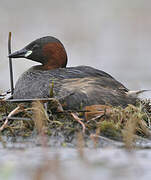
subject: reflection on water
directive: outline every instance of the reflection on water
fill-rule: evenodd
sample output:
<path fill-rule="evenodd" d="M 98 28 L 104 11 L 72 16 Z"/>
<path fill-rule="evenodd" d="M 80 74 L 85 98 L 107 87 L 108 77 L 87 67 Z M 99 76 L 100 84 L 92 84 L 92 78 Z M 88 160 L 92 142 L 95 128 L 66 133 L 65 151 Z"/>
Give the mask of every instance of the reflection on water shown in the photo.
<path fill-rule="evenodd" d="M 19 138 L 13 140 L 12 138 L 7 141 L 5 149 L 0 143 L 0 179 L 15 180 L 21 179 L 24 180 L 30 179 L 37 180 L 78 180 L 97 180 L 101 179 L 106 180 L 128 180 L 147 180 L 151 178 L 150 168 L 151 156 L 151 141 L 146 139 L 142 138 L 136 142 L 137 149 L 129 150 L 129 151 L 125 149 L 122 142 L 118 142 L 105 138 L 101 137 L 99 145 L 100 144 L 98 148 L 94 148 L 94 143 L 92 140 L 88 141 L 87 147 L 83 148 L 78 145 L 74 145 L 69 143 L 65 144 L 59 145 L 55 138 L 49 138 L 47 144 L 44 146 L 40 146 L 41 138 L 37 136 L 37 138 L 29 138 L 25 139 Z M 5 140 L 6 140 L 6 137 L 1 137 Z"/>
<path fill-rule="evenodd" d="M 150 59 L 151 55 L 151 31 L 150 14 L 151 2 L 146 0 L 142 1 L 132 0 L 123 1 L 119 0 L 112 0 L 108 1 L 104 0 L 96 0 L 78 1 L 70 0 L 54 1 L 46 0 L 44 4 L 42 0 L 24 1 L 17 0 L 11 1 L 6 0 L 1 2 L 0 11 L 0 22 L 1 26 L 0 33 L 0 81 L 0 89 L 7 90 L 9 87 L 8 62 L 7 57 L 7 42 L 8 32 L 12 30 L 13 36 L 13 50 L 20 49 L 33 40 L 43 36 L 50 35 L 58 37 L 64 44 L 67 50 L 69 58 L 69 66 L 81 65 L 81 64 L 93 66 L 106 71 L 110 73 L 127 86 L 132 89 L 150 89 L 150 69 L 151 63 Z M 13 60 L 15 81 L 21 73 L 30 67 L 33 62 L 25 60 Z M 146 97 L 150 97 L 150 92 L 146 95 Z"/>
<path fill-rule="evenodd" d="M 81 158 L 77 150 L 72 148 L 46 148 L 46 149 L 35 147 L 37 148 L 19 149 L 0 149 L 0 159 L 1 163 L 0 170 L 0 179 L 16 180 L 22 178 L 22 180 L 31 179 L 39 179 L 68 180 L 77 180 L 75 179 L 84 180 L 96 180 L 100 179 L 107 180 L 128 180 L 142 180 L 151 178 L 150 168 L 151 154 L 150 150 L 138 150 L 131 153 L 121 149 L 112 148 L 90 149 L 84 148 L 84 156 L 85 157 Z"/>

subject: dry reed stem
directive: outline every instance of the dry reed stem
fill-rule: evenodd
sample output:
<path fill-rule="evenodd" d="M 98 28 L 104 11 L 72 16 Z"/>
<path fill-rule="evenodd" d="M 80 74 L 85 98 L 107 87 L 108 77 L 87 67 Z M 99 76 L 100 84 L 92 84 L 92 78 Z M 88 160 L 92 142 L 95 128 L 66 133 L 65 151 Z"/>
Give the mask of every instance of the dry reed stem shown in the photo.
<path fill-rule="evenodd" d="M 51 160 L 47 158 L 46 160 L 45 157 L 41 163 L 41 165 L 36 169 L 34 173 L 33 180 L 39 180 L 48 179 L 48 175 L 49 177 L 49 179 L 52 180 L 64 180 L 64 178 L 60 170 L 60 161 L 58 156 L 56 153 L 56 156 L 52 159 Z"/>
<path fill-rule="evenodd" d="M 84 159 L 84 143 L 83 134 L 79 132 L 77 135 L 77 148 L 79 155 L 81 159 Z"/>
<path fill-rule="evenodd" d="M 95 134 L 90 134 L 90 138 L 91 138 L 94 144 L 94 148 L 97 148 L 99 137 L 98 139 L 100 132 L 100 128 L 98 128 L 97 127 L 96 132 Z"/>
<path fill-rule="evenodd" d="M 47 145 L 47 137 L 45 135 L 46 125 L 49 119 L 47 113 L 44 108 L 44 106 L 40 101 L 36 101 L 32 103 L 33 115 L 33 120 L 35 124 L 35 126 L 39 134 L 41 139 L 40 140 L 43 147 L 46 147 Z"/>
<path fill-rule="evenodd" d="M 46 126 L 46 122 L 48 121 L 48 117 L 43 105 L 40 101 L 36 101 L 32 103 L 33 117 L 33 119 L 35 123 L 35 125 L 39 133 L 42 133 L 44 130 Z"/>
<path fill-rule="evenodd" d="M 130 149 L 134 148 L 134 141 L 136 136 L 135 136 L 138 126 L 138 124 L 140 120 L 140 118 L 138 114 L 139 112 L 137 111 L 135 112 L 131 113 L 125 125 L 125 127 L 123 131 L 123 138 L 126 148 L 130 150 Z M 132 110 L 136 109 L 135 110 L 137 109 L 132 107 L 134 109 Z"/>
<path fill-rule="evenodd" d="M 140 120 L 139 119 L 138 124 L 140 127 L 140 128 L 137 127 L 138 132 L 142 132 L 145 136 L 150 137 L 151 136 L 151 132 L 148 127 L 146 122 L 144 120 Z"/>

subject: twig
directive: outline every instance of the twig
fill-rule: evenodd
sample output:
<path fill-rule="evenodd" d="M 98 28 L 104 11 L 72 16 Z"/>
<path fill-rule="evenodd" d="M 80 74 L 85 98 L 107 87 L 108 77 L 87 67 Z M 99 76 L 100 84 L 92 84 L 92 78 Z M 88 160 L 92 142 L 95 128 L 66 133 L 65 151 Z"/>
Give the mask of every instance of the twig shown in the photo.
<path fill-rule="evenodd" d="M 21 111 L 19 110 L 23 107 L 20 105 L 18 106 L 14 109 L 14 110 L 10 112 L 4 123 L 0 128 L 0 131 L 4 130 L 4 129 L 6 126 L 10 117 L 15 114 L 16 114 Z"/>
<path fill-rule="evenodd" d="M 12 95 L 14 91 L 13 78 L 13 71 L 12 64 L 12 60 L 9 56 L 9 61 L 10 75 L 10 79 L 11 91 L 11 95 Z M 9 32 L 8 45 L 8 54 L 11 54 L 11 32 Z"/>
<path fill-rule="evenodd" d="M 82 132 L 85 133 L 85 128 L 86 130 L 84 123 L 80 120 L 83 120 L 79 118 L 75 113 L 71 113 L 72 117 L 79 123 L 82 125 Z"/>
<path fill-rule="evenodd" d="M 8 119 L 9 120 L 14 120 L 27 121 L 32 121 L 32 119 L 30 118 L 17 117 L 13 117 L 3 116 L 4 117 L 0 120 L 2 121 L 6 119 L 7 117 Z"/>
<path fill-rule="evenodd" d="M 25 102 L 29 103 L 30 102 L 39 101 L 44 103 L 50 101 L 54 101 L 55 98 L 31 98 L 27 99 L 7 99 L 4 101 L 15 103 L 19 102 L 18 103 L 24 102 L 25 104 Z"/>
<path fill-rule="evenodd" d="M 100 114 L 102 115 L 99 115 L 89 120 L 88 122 L 91 121 L 97 121 L 95 120 L 100 119 L 106 115 L 104 114 Z"/>

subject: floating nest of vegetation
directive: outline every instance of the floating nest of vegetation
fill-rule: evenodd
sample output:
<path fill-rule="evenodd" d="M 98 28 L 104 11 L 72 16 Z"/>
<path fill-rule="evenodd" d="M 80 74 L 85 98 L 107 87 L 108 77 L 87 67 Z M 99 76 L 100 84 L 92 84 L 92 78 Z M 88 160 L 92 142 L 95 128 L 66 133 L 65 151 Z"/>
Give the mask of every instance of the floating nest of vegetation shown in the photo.
<path fill-rule="evenodd" d="M 124 140 L 125 142 L 129 141 L 133 142 L 136 136 L 149 137 L 151 136 L 150 128 L 151 112 L 151 106 L 149 100 L 139 101 L 136 106 L 129 105 L 125 108 L 119 107 L 115 107 L 104 105 L 94 105 L 85 107 L 84 110 L 74 111 L 67 110 L 63 110 L 61 105 L 56 99 L 52 98 L 48 102 L 44 103 L 39 101 L 35 101 L 31 103 L 13 103 L 7 102 L 3 100 L 0 101 L 0 129 L 1 135 L 8 137 L 30 137 L 38 134 L 43 135 L 54 136 L 52 137 L 62 136 L 65 142 L 72 142 L 76 136 L 79 131 L 85 136 L 96 140 L 98 137 L 102 136 L 110 138 L 116 140 L 120 141 Z"/>

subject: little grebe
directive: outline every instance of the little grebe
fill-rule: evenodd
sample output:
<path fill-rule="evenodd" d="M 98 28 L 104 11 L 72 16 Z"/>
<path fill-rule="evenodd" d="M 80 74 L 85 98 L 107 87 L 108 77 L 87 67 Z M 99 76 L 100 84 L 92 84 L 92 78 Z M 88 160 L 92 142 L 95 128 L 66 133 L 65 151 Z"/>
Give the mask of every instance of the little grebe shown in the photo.
<path fill-rule="evenodd" d="M 129 104 L 135 104 L 137 99 L 136 97 L 129 95 L 129 90 L 119 82 L 110 75 L 105 72 L 88 66 L 66 67 L 67 61 L 67 55 L 64 47 L 62 43 L 57 39 L 51 36 L 47 36 L 36 40 L 32 42 L 24 48 L 9 55 L 9 57 L 14 58 L 26 58 L 41 63 L 41 65 L 34 66 L 32 67 L 21 75 L 16 84 L 13 96 L 14 99 L 42 98 L 50 97 L 50 92 L 53 85 L 53 95 L 63 104 L 65 109 L 76 109 L 90 105 L 99 104 L 109 104 L 115 106 L 120 106 L 125 107 Z"/>

